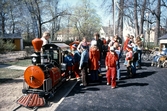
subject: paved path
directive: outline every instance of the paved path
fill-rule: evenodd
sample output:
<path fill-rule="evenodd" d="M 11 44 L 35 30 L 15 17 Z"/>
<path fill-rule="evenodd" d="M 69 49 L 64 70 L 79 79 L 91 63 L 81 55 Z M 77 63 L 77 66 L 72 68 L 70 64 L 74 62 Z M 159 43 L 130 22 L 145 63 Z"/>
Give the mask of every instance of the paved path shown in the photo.
<path fill-rule="evenodd" d="M 114 89 L 111 89 L 111 87 L 106 85 L 105 71 L 104 67 L 102 70 L 103 80 L 102 84 L 94 83 L 91 84 L 87 87 L 80 87 L 80 82 L 75 83 L 77 82 L 74 81 L 68 82 L 61 87 L 61 89 L 55 96 L 51 101 L 52 105 L 47 107 L 37 109 L 40 111 L 166 111 L 167 107 L 167 69 L 165 68 L 150 67 L 150 63 L 146 62 L 148 63 L 144 63 L 142 69 L 138 70 L 137 71 L 137 76 L 134 78 L 127 79 L 126 76 L 126 69 L 122 64 L 121 67 L 121 71 L 122 79 L 119 81 L 117 81 L 118 88 Z M 16 68 L 19 69 L 18 67 L 6 66 L 4 66 L 0 65 L 0 67 L 12 68 Z M 71 93 L 70 91 L 72 89 Z M 20 70 L 22 69 L 21 67 Z M 23 109 L 26 110 L 28 109 Z"/>
<path fill-rule="evenodd" d="M 71 92 L 64 100 L 54 111 L 167 111 L 167 70 L 166 68 L 162 68 L 150 67 L 150 63 L 145 63 L 141 70 L 137 70 L 137 75 L 135 78 L 131 78 L 129 79 L 125 78 L 126 72 L 125 68 L 122 64 L 121 69 L 122 79 L 119 81 L 117 81 L 119 87 L 115 89 L 111 89 L 111 87 L 106 85 L 106 79 L 104 74 L 104 79 L 102 84 L 91 84 L 90 86 L 84 87 L 80 87 L 78 82 Z"/>
<path fill-rule="evenodd" d="M 18 66 L 14 65 L 10 65 L 0 64 L 0 68 L 5 68 L 14 69 L 21 70 L 25 70 L 27 67 Z"/>

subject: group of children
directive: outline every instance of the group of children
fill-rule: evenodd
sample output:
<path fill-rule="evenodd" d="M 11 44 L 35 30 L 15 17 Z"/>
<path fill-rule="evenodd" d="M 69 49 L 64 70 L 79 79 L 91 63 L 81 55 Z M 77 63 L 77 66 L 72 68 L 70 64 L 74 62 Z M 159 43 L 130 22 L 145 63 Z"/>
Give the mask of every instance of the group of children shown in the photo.
<path fill-rule="evenodd" d="M 85 36 L 82 41 L 77 45 L 78 44 L 73 44 L 71 48 L 72 48 L 72 53 L 65 54 L 64 59 L 64 61 L 67 65 L 67 69 L 66 74 L 67 72 L 70 78 L 70 72 L 73 71 L 73 72 L 78 81 L 79 80 L 81 79 L 81 86 L 87 86 L 90 81 L 94 82 L 99 80 L 99 75 L 98 77 L 100 65 L 101 53 L 100 49 L 103 49 L 98 46 L 102 46 L 102 42 L 99 38 L 99 34 L 97 33 L 95 33 L 94 36 L 94 41 L 93 39 L 89 45 L 87 41 Z M 90 77 L 88 77 L 88 70 L 90 74 Z M 80 75 L 81 73 L 81 77 Z"/>
<path fill-rule="evenodd" d="M 129 78 L 136 74 L 136 66 L 140 67 L 141 65 L 141 52 L 140 54 L 141 48 L 141 41 L 140 37 L 135 37 L 135 41 L 133 36 L 128 35 L 125 41 L 122 46 L 120 42 L 121 41 L 122 43 L 122 40 L 116 35 L 107 45 L 108 49 L 108 50 L 105 55 L 105 64 L 107 72 L 106 71 L 107 85 L 111 85 L 111 88 L 116 88 L 116 79 L 121 79 L 120 70 L 120 63 L 119 61 L 122 55 L 125 54 L 125 60 L 124 64 L 127 68 L 127 73 Z M 86 86 L 88 85 L 90 78 L 89 80 L 88 73 L 88 68 L 92 82 L 99 80 L 99 75 L 98 77 L 99 72 L 100 64 L 102 57 L 103 46 L 107 44 L 103 44 L 102 43 L 99 38 L 99 34 L 95 34 L 95 39 L 91 41 L 90 45 L 87 44 L 86 38 L 83 39 L 78 46 L 75 44 L 72 45 L 72 55 L 70 54 L 66 54 L 64 60 L 64 61 L 67 65 L 67 72 L 70 76 L 70 71 L 73 71 L 78 81 L 79 79 L 80 81 L 80 70 L 81 72 L 81 77 L 82 75 L 81 81 L 81 85 Z"/>
<path fill-rule="evenodd" d="M 137 36 L 135 39 L 133 35 L 130 35 L 128 34 L 123 44 L 121 44 L 120 40 L 117 34 L 109 43 L 108 46 L 110 49 L 107 53 L 107 55 L 105 59 L 105 63 L 107 71 L 106 75 L 107 79 L 107 85 L 111 84 L 111 88 L 115 88 L 116 86 L 116 79 L 119 80 L 121 79 L 120 70 L 120 61 L 119 61 L 122 56 L 125 55 L 125 60 L 124 65 L 126 66 L 127 70 L 127 78 L 132 77 L 136 75 L 136 67 L 139 68 L 141 68 L 141 63 L 142 45 L 142 36 Z"/>

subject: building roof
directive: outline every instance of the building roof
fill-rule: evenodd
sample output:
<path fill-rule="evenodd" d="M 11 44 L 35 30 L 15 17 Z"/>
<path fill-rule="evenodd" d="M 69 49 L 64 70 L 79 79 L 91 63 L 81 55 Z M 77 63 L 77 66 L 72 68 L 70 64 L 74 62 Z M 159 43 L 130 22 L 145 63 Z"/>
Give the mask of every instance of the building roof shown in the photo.
<path fill-rule="evenodd" d="M 158 40 L 167 39 L 167 34 L 164 35 L 157 39 L 160 39 Z"/>
<path fill-rule="evenodd" d="M 110 27 L 106 26 L 102 26 L 103 31 L 107 34 L 110 35 L 111 35 L 111 34 L 113 31 L 114 30 Z"/>
<path fill-rule="evenodd" d="M 11 34 L 6 34 L 0 35 L 0 38 L 7 39 L 21 39 L 22 37 L 21 38 L 21 33 L 15 33 L 13 34 L 9 33 Z"/>

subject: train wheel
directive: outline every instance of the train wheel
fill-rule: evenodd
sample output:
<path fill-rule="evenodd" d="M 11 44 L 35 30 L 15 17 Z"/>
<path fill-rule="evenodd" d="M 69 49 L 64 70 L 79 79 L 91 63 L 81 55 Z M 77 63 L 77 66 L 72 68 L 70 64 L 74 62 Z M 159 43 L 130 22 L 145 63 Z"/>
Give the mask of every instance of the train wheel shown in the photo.
<path fill-rule="evenodd" d="M 45 96 L 45 92 L 39 92 L 39 97 L 44 97 Z"/>
<path fill-rule="evenodd" d="M 162 65 L 164 68 L 167 68 L 167 59 Z"/>
<path fill-rule="evenodd" d="M 160 68 L 160 64 L 158 64 L 157 67 Z"/>
<path fill-rule="evenodd" d="M 26 89 L 22 89 L 22 93 L 25 94 L 29 93 L 28 92 Z"/>
<path fill-rule="evenodd" d="M 154 63 L 152 63 L 151 65 L 153 68 L 154 64 Z"/>

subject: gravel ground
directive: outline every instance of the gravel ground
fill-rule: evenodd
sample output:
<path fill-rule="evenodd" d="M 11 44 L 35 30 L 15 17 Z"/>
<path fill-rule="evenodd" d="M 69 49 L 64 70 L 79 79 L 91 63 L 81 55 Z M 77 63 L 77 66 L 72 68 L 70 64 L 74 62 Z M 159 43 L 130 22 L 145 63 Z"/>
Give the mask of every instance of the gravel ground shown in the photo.
<path fill-rule="evenodd" d="M 19 78 L 8 80 L 4 83 L 0 83 L 0 92 L 1 90 L 0 97 L 0 111 L 11 111 L 16 107 L 19 105 L 15 102 L 24 94 L 22 94 L 23 82 L 23 77 L 19 77 Z M 26 52 L 24 51 L 13 51 L 15 52 L 10 52 L 6 54 L 0 54 L 0 64 L 2 64 L 8 62 L 15 61 L 19 58 L 25 57 Z"/>
<path fill-rule="evenodd" d="M 2 84 L 0 84 L 0 92 L 1 90 L 0 97 L 0 111 L 11 111 L 19 105 L 16 102 L 21 96 L 22 95 L 23 81 L 22 77 L 12 80 L 9 80 Z"/>

